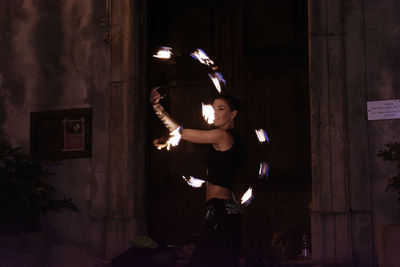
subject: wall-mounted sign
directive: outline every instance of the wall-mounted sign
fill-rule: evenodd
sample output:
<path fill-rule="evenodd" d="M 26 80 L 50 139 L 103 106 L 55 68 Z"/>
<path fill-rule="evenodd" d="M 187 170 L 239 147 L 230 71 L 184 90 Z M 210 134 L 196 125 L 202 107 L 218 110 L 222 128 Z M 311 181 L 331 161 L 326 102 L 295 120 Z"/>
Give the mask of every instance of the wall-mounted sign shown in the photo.
<path fill-rule="evenodd" d="M 85 120 L 83 117 L 80 119 L 72 119 L 66 118 L 63 120 L 64 136 L 64 146 L 63 151 L 67 151 L 84 150 L 85 139 L 84 129 L 85 131 Z"/>
<path fill-rule="evenodd" d="M 43 159 L 51 159 L 86 158 L 91 156 L 92 144 L 92 108 L 80 108 L 78 109 L 58 110 L 35 112 L 31 112 L 30 133 L 30 153 L 32 157 Z"/>
<path fill-rule="evenodd" d="M 373 101 L 371 101 L 367 102 L 368 120 L 377 120 L 392 119 L 396 119 L 400 118 L 400 98 L 395 100 Z"/>

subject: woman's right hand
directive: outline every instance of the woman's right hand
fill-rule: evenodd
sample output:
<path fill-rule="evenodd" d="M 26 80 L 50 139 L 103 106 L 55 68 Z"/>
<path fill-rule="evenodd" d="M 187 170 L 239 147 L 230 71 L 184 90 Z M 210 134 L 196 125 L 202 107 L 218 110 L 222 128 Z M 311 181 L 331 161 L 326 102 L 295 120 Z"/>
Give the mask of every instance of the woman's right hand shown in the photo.
<path fill-rule="evenodd" d="M 161 87 L 156 87 L 152 89 L 151 92 L 149 100 L 152 104 L 158 104 L 161 98 L 161 96 L 158 91 L 158 89 Z"/>

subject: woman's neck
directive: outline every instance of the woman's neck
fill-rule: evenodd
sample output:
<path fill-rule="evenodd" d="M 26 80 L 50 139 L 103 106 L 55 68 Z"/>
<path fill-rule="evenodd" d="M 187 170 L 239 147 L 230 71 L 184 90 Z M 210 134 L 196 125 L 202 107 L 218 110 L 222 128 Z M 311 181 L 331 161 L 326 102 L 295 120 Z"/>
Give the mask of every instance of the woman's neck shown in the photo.
<path fill-rule="evenodd" d="M 218 127 L 219 129 L 226 130 L 233 128 L 234 128 L 234 124 L 232 123 L 231 123 L 227 125 L 222 125 Z"/>

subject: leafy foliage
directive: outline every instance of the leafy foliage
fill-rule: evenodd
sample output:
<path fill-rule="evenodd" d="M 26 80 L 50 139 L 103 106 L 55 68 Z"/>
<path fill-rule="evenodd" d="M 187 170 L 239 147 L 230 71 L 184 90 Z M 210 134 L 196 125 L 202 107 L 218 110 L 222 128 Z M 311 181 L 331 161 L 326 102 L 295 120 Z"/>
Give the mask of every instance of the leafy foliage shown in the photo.
<path fill-rule="evenodd" d="M 385 144 L 385 150 L 381 150 L 377 155 L 379 157 L 383 159 L 381 160 L 395 162 L 399 170 L 399 174 L 398 175 L 388 179 L 388 182 L 386 187 L 386 191 L 392 190 L 391 191 L 397 192 L 398 196 L 398 201 L 400 205 L 400 143 L 394 142 L 390 142 L 387 144 Z M 400 210 L 399 212 L 399 217 L 400 215 Z"/>
<path fill-rule="evenodd" d="M 28 156 L 20 152 L 18 148 L 12 147 L 8 140 L 0 136 L 0 234 L 10 234 L 22 232 L 30 232 L 39 230 L 40 225 L 39 216 L 49 211 L 62 211 L 66 209 L 74 211 L 78 211 L 77 206 L 69 199 L 64 198 L 60 200 L 55 200 L 55 190 L 53 186 L 49 184 L 49 179 L 51 175 L 50 171 L 44 166 L 42 161 L 28 158 Z"/>

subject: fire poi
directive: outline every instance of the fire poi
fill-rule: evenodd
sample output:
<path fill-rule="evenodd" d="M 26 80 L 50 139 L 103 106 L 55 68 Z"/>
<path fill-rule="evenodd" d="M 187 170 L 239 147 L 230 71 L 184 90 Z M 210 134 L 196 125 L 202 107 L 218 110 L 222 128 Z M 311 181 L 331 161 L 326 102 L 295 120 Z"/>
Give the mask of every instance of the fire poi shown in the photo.
<path fill-rule="evenodd" d="M 156 114 L 166 126 L 170 132 L 169 137 L 166 141 L 162 142 L 161 139 L 155 139 L 153 143 L 157 149 L 161 150 L 161 149 L 165 148 L 169 150 L 179 144 L 181 137 L 180 132 L 182 127 L 178 125 L 174 125 L 171 121 L 166 120 L 165 117 L 161 116 L 162 112 L 165 112 L 162 106 L 158 103 L 153 105 L 153 108 Z M 202 64 L 207 66 L 209 70 L 208 75 L 219 94 L 221 94 L 223 86 L 227 84 L 220 72 L 217 72 L 218 67 L 214 62 L 202 49 L 199 48 L 189 55 Z M 213 124 L 214 120 L 214 110 L 211 104 L 206 104 L 202 103 L 202 114 L 205 121 L 209 124 Z M 152 56 L 162 60 L 170 60 L 174 55 L 172 48 L 163 46 L 158 49 L 156 54 Z M 268 179 L 269 175 L 269 164 L 263 160 L 259 164 L 258 177 L 261 179 Z M 265 129 L 254 129 L 257 138 L 260 144 L 266 143 L 270 144 L 270 140 Z M 204 180 L 189 176 L 189 178 L 182 176 L 188 185 L 194 188 L 200 188 L 205 182 Z M 241 199 L 241 204 L 247 206 L 252 200 L 254 196 L 252 187 L 249 187 L 247 191 L 243 195 Z"/>

